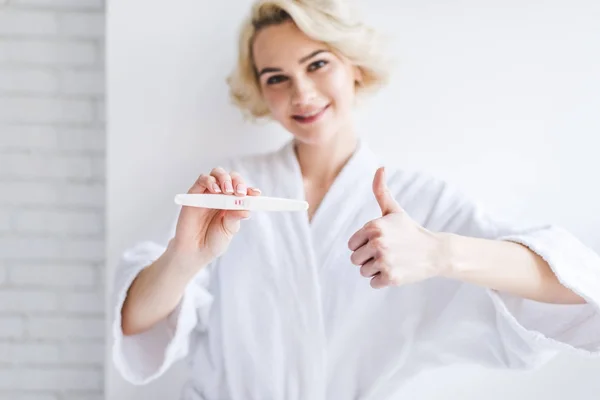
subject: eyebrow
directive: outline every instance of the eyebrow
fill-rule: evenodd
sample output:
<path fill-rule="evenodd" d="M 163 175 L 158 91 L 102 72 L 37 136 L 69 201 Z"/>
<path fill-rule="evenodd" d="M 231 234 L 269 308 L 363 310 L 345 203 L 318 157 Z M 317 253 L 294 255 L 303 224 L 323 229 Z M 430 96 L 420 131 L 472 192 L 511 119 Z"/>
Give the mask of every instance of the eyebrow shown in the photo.
<path fill-rule="evenodd" d="M 303 57 L 299 60 L 299 64 L 305 63 L 305 62 L 318 55 L 319 54 L 328 52 L 327 50 L 321 49 L 313 52 L 308 55 Z M 258 77 L 259 77 L 266 73 L 276 72 L 280 72 L 283 71 L 279 68 L 267 67 L 262 69 L 258 75 Z"/>

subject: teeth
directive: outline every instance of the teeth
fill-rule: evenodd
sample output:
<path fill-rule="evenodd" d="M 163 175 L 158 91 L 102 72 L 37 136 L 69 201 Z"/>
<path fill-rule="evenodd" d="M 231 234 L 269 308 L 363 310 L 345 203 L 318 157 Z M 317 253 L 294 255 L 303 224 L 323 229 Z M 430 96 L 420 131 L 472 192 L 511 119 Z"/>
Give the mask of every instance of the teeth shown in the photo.
<path fill-rule="evenodd" d="M 316 115 L 322 111 L 322 109 L 321 109 L 314 111 L 310 113 L 299 115 L 304 118 L 308 118 Z"/>

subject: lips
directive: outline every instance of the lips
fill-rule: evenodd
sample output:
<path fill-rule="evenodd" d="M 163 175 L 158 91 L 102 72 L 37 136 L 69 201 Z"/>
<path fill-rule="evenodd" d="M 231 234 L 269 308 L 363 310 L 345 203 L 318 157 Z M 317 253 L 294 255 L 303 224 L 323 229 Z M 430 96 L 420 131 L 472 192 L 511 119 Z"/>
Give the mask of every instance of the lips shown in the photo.
<path fill-rule="evenodd" d="M 327 105 L 327 106 L 300 114 L 293 115 L 292 118 L 298 122 L 305 124 L 314 122 L 320 118 L 329 107 L 329 105 Z"/>

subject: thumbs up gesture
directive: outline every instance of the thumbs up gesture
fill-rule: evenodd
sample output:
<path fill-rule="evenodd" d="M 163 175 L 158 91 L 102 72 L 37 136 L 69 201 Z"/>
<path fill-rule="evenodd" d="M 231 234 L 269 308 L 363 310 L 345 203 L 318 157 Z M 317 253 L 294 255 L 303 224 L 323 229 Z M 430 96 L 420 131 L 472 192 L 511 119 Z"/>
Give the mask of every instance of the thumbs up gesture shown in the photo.
<path fill-rule="evenodd" d="M 385 175 L 384 168 L 380 167 L 376 172 L 373 183 L 373 191 L 383 216 L 367 223 L 349 239 L 348 246 L 352 252 L 351 261 L 354 265 L 360 266 L 360 275 L 371 279 L 370 283 L 373 288 L 380 288 L 418 282 L 441 274 L 443 266 L 441 237 L 434 233 L 427 230 L 412 220 L 392 196 L 385 182 Z"/>

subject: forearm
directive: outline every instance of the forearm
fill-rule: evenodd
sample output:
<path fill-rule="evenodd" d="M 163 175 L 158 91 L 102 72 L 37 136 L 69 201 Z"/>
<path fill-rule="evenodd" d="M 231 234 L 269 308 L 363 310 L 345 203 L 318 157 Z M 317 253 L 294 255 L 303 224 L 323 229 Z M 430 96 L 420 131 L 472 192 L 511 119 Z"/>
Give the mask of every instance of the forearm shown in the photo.
<path fill-rule="evenodd" d="M 542 302 L 568 304 L 581 303 L 585 302 L 581 297 L 561 284 L 547 262 L 529 248 L 518 243 L 468 237 L 451 234 L 443 234 L 441 238 L 443 243 L 442 247 L 443 259 L 445 263 L 444 276 L 525 298 Z"/>
<path fill-rule="evenodd" d="M 175 308 L 180 301 L 187 285 L 198 271 L 207 264 L 195 255 L 185 254 L 170 247 L 153 263 L 141 271 L 135 279 L 129 289 L 122 310 L 122 330 L 125 335 L 137 334 L 149 329 L 157 323 L 167 317 Z"/>

